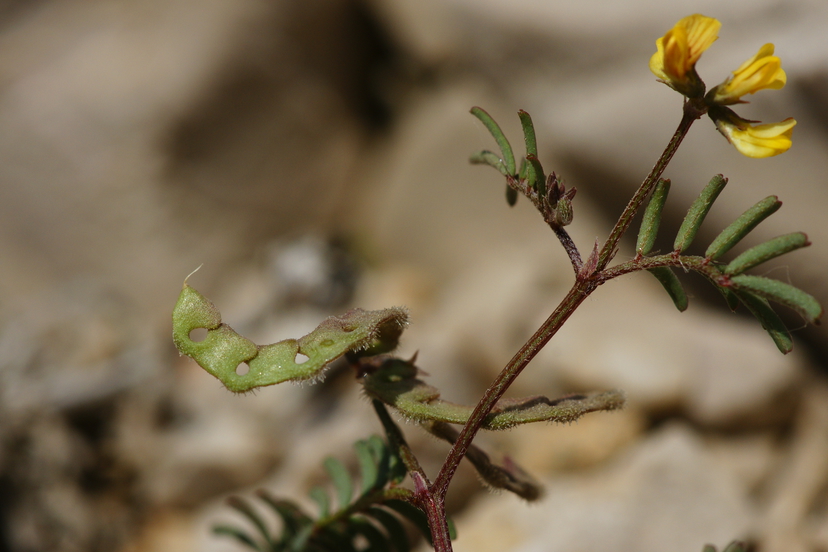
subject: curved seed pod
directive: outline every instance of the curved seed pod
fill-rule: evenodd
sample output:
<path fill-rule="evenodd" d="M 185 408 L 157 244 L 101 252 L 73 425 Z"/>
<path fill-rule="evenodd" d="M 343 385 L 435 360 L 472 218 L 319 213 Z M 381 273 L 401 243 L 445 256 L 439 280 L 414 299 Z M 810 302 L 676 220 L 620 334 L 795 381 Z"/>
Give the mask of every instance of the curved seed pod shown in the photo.
<path fill-rule="evenodd" d="M 780 208 L 782 204 L 776 196 L 770 196 L 758 202 L 746 211 L 717 236 L 705 252 L 705 257 L 711 260 L 718 259 L 732 248 L 761 222 Z"/>
<path fill-rule="evenodd" d="M 796 311 L 809 322 L 817 324 L 822 314 L 823 310 L 820 304 L 814 297 L 795 287 L 783 282 L 759 276 L 739 275 L 731 278 L 734 290 L 744 290 L 763 298 L 786 306 Z"/>
<path fill-rule="evenodd" d="M 736 290 L 733 293 L 745 306 L 762 325 L 762 326 L 768 333 L 780 351 L 784 354 L 789 353 L 793 348 L 793 343 L 789 332 L 780 318 L 773 310 L 767 300 L 744 290 Z"/>
<path fill-rule="evenodd" d="M 694 239 L 709 210 L 727 183 L 727 179 L 720 175 L 714 176 L 691 206 L 686 216 L 681 225 L 674 243 L 674 250 L 681 253 L 685 251 L 690 245 Z"/>
<path fill-rule="evenodd" d="M 516 163 L 512 148 L 504 134 L 497 123 L 493 119 L 486 111 L 478 107 L 473 107 L 469 112 L 479 119 L 489 131 L 497 143 L 501 151 L 503 160 L 509 175 L 515 175 L 516 171 Z"/>
<path fill-rule="evenodd" d="M 491 166 L 495 168 L 505 176 L 509 176 L 510 175 L 503 160 L 494 153 L 487 150 L 483 150 L 471 156 L 469 160 L 471 164 L 483 164 Z"/>
<path fill-rule="evenodd" d="M 442 400 L 438 389 L 417 378 L 418 369 L 408 361 L 395 358 L 389 358 L 363 379 L 363 385 L 367 394 L 396 409 L 405 417 L 421 423 L 438 422 L 465 424 L 473 410 L 472 406 L 461 405 Z M 540 396 L 529 397 L 521 399 L 501 399 L 485 420 L 482 427 L 488 430 L 503 430 L 517 425 L 541 421 L 569 423 L 590 412 L 616 410 L 622 408 L 625 400 L 620 390 L 607 392 L 585 395 L 574 395 L 553 400 Z"/>
<path fill-rule="evenodd" d="M 737 275 L 776 257 L 803 247 L 810 245 L 806 234 L 800 232 L 796 232 L 778 237 L 758 245 L 742 253 L 727 265 L 724 269 L 724 273 L 730 275 Z"/>
<path fill-rule="evenodd" d="M 688 306 L 688 298 L 678 278 L 670 267 L 655 267 L 647 270 L 661 283 L 665 290 L 673 301 L 677 309 L 681 312 L 685 311 Z"/>
<path fill-rule="evenodd" d="M 266 346 L 259 346 L 235 332 L 229 325 L 221 323 L 220 312 L 211 302 L 185 282 L 173 312 L 173 340 L 180 353 L 193 359 L 203 368 L 222 382 L 229 390 L 237 393 L 290 380 L 297 381 L 319 378 L 330 363 L 350 351 L 366 350 L 366 354 L 375 354 L 389 351 L 395 347 L 408 319 L 407 310 L 397 307 L 376 311 L 352 310 L 339 317 L 331 317 L 322 322 L 313 332 L 299 339 L 290 339 Z M 190 332 L 200 328 L 208 330 L 205 339 L 197 342 L 190 339 Z M 237 369 L 243 362 L 250 366 L 247 374 L 238 374 Z"/>
<path fill-rule="evenodd" d="M 670 189 L 671 180 L 667 179 L 660 179 L 656 185 L 644 212 L 640 229 L 637 240 L 636 249 L 637 253 L 641 255 L 646 255 L 650 253 L 654 245 L 660 224 L 664 205 Z"/>

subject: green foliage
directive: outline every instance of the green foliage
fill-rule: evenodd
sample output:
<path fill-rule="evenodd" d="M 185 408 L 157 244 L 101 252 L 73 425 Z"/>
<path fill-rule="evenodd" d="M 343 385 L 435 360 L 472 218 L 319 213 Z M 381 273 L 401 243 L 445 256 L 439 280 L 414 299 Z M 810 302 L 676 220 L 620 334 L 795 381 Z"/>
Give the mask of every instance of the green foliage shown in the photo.
<path fill-rule="evenodd" d="M 563 184 L 554 173 L 546 175 L 538 157 L 538 149 L 535 129 L 530 115 L 521 109 L 518 113 L 523 132 L 526 151 L 517 174 L 509 170 L 508 159 L 514 159 L 512 148 L 500 127 L 487 112 L 478 107 L 473 107 L 470 112 L 482 121 L 501 149 L 503 159 L 486 150 L 473 154 L 470 158 L 471 164 L 487 164 L 495 168 L 506 177 L 506 202 L 511 206 L 515 205 L 519 193 L 525 195 L 543 215 L 545 221 L 557 232 L 572 222 L 573 217 L 572 200 L 575 194 L 574 188 L 567 191 Z"/>
<path fill-rule="evenodd" d="M 691 206 L 676 236 L 673 254 L 664 256 L 642 257 L 649 253 L 654 243 L 669 186 L 663 179 L 656 186 L 644 213 L 636 247 L 639 259 L 663 262 L 663 266 L 645 267 L 660 281 L 680 312 L 687 308 L 688 300 L 679 280 L 668 265 L 676 265 L 688 270 L 695 270 L 712 282 L 724 296 L 730 308 L 734 311 L 741 302 L 761 324 L 782 353 L 791 352 L 793 345 L 788 330 L 770 305 L 769 301 L 791 308 L 811 323 L 818 323 L 823 311 L 817 299 L 790 284 L 764 277 L 747 275 L 742 273 L 781 255 L 811 245 L 804 233 L 796 232 L 775 238 L 746 250 L 726 265 L 720 265 L 715 262 L 735 246 L 757 225 L 780 208 L 781 203 L 776 196 L 770 196 L 756 203 L 722 231 L 707 248 L 703 258 L 681 255 L 693 241 L 707 213 L 728 181 L 718 174 L 710 182 Z"/>
<path fill-rule="evenodd" d="M 268 523 L 253 504 L 239 497 L 230 497 L 228 504 L 252 523 L 255 533 L 236 526 L 223 524 L 214 527 L 214 533 L 231 537 L 246 547 L 259 552 L 384 552 L 409 552 L 410 546 L 406 531 L 398 517 L 413 518 L 413 524 L 429 539 L 430 534 L 424 513 L 411 503 L 413 493 L 397 486 L 405 477 L 406 471 L 398 455 L 378 435 L 359 441 L 354 446 L 359 463 L 361 477 L 357 483 L 342 462 L 332 457 L 325 459 L 324 466 L 333 485 L 337 508 L 332 512 L 329 492 L 321 487 L 314 488 L 309 494 L 320 510 L 314 517 L 293 502 L 276 498 L 265 491 L 258 491 L 257 496 L 261 506 L 278 518 L 279 524 Z M 280 530 L 271 529 L 276 524 Z"/>

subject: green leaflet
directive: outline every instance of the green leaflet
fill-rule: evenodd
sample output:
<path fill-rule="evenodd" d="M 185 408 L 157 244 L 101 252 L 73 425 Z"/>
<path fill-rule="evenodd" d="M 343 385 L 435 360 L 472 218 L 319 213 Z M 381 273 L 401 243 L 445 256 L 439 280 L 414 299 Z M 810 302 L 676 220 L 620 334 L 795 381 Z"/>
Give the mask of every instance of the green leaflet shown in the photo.
<path fill-rule="evenodd" d="M 185 282 L 173 312 L 173 340 L 180 353 L 190 357 L 208 372 L 217 378 L 231 391 L 238 393 L 287 381 L 301 381 L 320 377 L 328 364 L 350 351 L 364 351 L 367 355 L 393 350 L 408 320 L 407 310 L 397 307 L 376 311 L 353 309 L 340 316 L 327 318 L 311 333 L 298 339 L 288 339 L 271 345 L 259 346 L 235 332 L 231 327 L 221 322 L 221 316 L 214 304 Z M 208 329 L 205 340 L 197 342 L 190 339 L 190 333 L 197 328 Z M 246 374 L 237 374 L 237 367 L 244 362 L 250 367 Z M 297 354 L 308 358 L 297 363 Z"/>
<path fill-rule="evenodd" d="M 431 532 L 425 512 L 424 512 L 409 502 L 401 500 L 389 500 L 384 505 L 410 521 L 427 539 L 432 546 Z"/>
<path fill-rule="evenodd" d="M 509 175 L 516 175 L 516 164 L 514 154 L 512 148 L 500 127 L 486 111 L 478 107 L 474 107 L 469 111 L 484 124 L 491 134 L 497 143 L 502 153 L 502 159 Z"/>
<path fill-rule="evenodd" d="M 807 236 L 802 231 L 789 234 L 780 236 L 758 245 L 742 253 L 727 265 L 724 269 L 724 273 L 732 276 L 737 275 L 776 257 L 803 247 L 810 245 Z"/>
<path fill-rule="evenodd" d="M 285 541 L 296 539 L 308 534 L 308 528 L 313 527 L 313 520 L 295 504 L 289 501 L 276 498 L 267 491 L 261 489 L 257 491 L 258 498 L 272 510 L 281 519 L 282 525 L 282 540 Z"/>
<path fill-rule="evenodd" d="M 674 250 L 680 252 L 684 252 L 690 245 L 694 239 L 710 208 L 726 185 L 728 180 L 721 175 L 714 176 L 691 206 L 686 216 L 681 225 L 674 243 Z"/>
<path fill-rule="evenodd" d="M 734 312 L 736 311 L 740 302 L 738 297 L 736 295 L 731 289 L 723 287 L 717 285 L 716 287 L 722 295 L 726 302 L 729 309 Z"/>
<path fill-rule="evenodd" d="M 770 196 L 758 202 L 746 211 L 718 235 L 706 250 L 705 257 L 715 261 L 734 246 L 762 221 L 780 208 L 782 204 L 776 196 Z"/>
<path fill-rule="evenodd" d="M 670 267 L 655 267 L 648 270 L 662 285 L 672 300 L 677 309 L 681 312 L 685 311 L 688 306 L 688 298 L 678 278 Z"/>
<path fill-rule="evenodd" d="M 740 275 L 730 278 L 735 290 L 744 290 L 763 298 L 786 306 L 796 311 L 810 323 L 816 324 L 824 311 L 818 301 L 811 295 L 789 284 L 776 280 L 759 276 Z"/>
<path fill-rule="evenodd" d="M 509 172 L 504 163 L 495 153 L 487 150 L 483 150 L 471 156 L 469 161 L 473 164 L 485 164 L 493 167 L 503 174 L 505 176 L 509 176 Z"/>
<path fill-rule="evenodd" d="M 383 526 L 394 549 L 398 552 L 409 552 L 410 548 L 405 528 L 396 516 L 381 508 L 377 507 L 372 507 L 367 510 L 372 517 Z"/>
<path fill-rule="evenodd" d="M 341 461 L 334 457 L 327 457 L 324 461 L 324 467 L 335 487 L 339 508 L 344 509 L 350 504 L 352 496 L 353 486 L 350 475 L 347 469 Z"/>
<path fill-rule="evenodd" d="M 410 362 L 390 357 L 375 371 L 365 376 L 363 385 L 369 395 L 393 407 L 406 417 L 422 423 L 441 422 L 456 424 L 465 424 L 473 410 L 471 406 L 460 405 L 442 400 L 438 390 L 417 378 L 418 369 Z M 576 395 L 553 400 L 540 396 L 517 399 L 502 399 L 488 416 L 482 427 L 488 430 L 501 430 L 522 424 L 543 421 L 567 423 L 572 422 L 588 412 L 618 410 L 624 405 L 624 395 L 619 391 L 608 392 L 586 395 Z"/>
<path fill-rule="evenodd" d="M 225 525 L 217 525 L 212 528 L 213 534 L 231 537 L 241 544 L 253 550 L 260 552 L 265 552 L 273 549 L 258 543 L 243 530 L 233 526 Z"/>
<path fill-rule="evenodd" d="M 319 510 L 319 518 L 326 518 L 330 513 L 330 500 L 327 491 L 321 487 L 315 487 L 310 490 L 309 495 L 312 500 L 316 503 Z"/>
<path fill-rule="evenodd" d="M 265 523 L 253 507 L 246 501 L 239 497 L 232 496 L 227 499 L 227 504 L 246 517 L 257 528 L 264 538 L 265 542 L 270 545 L 274 542 L 269 530 Z M 221 530 L 226 534 L 232 534 L 230 526 L 222 526 Z M 240 540 L 247 542 L 253 542 L 253 540 L 240 538 L 239 536 L 233 535 Z"/>
<path fill-rule="evenodd" d="M 539 197 L 542 197 L 546 195 L 546 180 L 541 163 L 534 154 L 527 154 L 526 158 L 527 164 L 528 181 L 530 186 L 536 189 Z"/>
<path fill-rule="evenodd" d="M 636 246 L 636 252 L 641 255 L 648 255 L 652 250 L 656 239 L 662 216 L 662 212 L 670 189 L 671 181 L 668 179 L 659 179 L 646 208 L 644 212 Z"/>
<path fill-rule="evenodd" d="M 361 479 L 361 493 L 374 486 L 377 481 L 378 475 L 378 463 L 381 459 L 376 457 L 368 441 L 362 440 L 355 443 L 354 446 L 359 462 Z"/>
<path fill-rule="evenodd" d="M 789 332 L 782 321 L 772 308 L 766 299 L 757 296 L 744 290 L 736 290 L 733 293 L 745 306 L 761 324 L 768 333 L 780 351 L 784 354 L 791 352 L 793 348 L 792 340 Z"/>
<path fill-rule="evenodd" d="M 536 137 L 534 126 L 530 114 L 523 110 L 519 110 L 518 113 L 524 135 L 526 151 L 526 155 L 532 155 L 537 157 L 538 153 Z"/>

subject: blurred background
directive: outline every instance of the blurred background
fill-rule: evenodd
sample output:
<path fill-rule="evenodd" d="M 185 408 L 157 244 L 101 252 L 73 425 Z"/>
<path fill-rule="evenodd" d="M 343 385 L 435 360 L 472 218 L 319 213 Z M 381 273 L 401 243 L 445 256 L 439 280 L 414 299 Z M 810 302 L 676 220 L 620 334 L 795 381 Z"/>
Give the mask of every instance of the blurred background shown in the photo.
<path fill-rule="evenodd" d="M 828 199 L 828 4 L 820 0 L 681 1 L 507 0 L 6 0 L 0 14 L 0 551 L 232 551 L 239 546 L 208 531 L 215 521 L 240 521 L 222 500 L 260 487 L 302 500 L 309 486 L 322 480 L 321 458 L 329 454 L 353 462 L 351 442 L 381 430 L 348 370 L 335 369 L 321 386 L 277 386 L 234 397 L 187 358 L 179 358 L 170 340 L 170 314 L 185 275 L 204 263 L 189 282 L 218 304 L 225 322 L 260 344 L 303 335 L 326 317 L 350 308 L 407 305 L 413 318 L 400 354 L 419 352 L 418 363 L 449 400 L 471 403 L 562 297 L 573 279 L 566 255 L 526 200 L 507 208 L 502 178 L 493 170 L 468 165 L 469 154 L 495 144 L 468 109 L 479 104 L 495 117 L 522 152 L 517 109 L 533 114 L 544 165 L 579 190 L 571 233 L 582 251 L 606 236 L 626 200 L 656 160 L 680 119 L 681 97 L 657 81 L 647 68 L 656 40 L 680 18 L 698 12 L 722 20 L 721 36 L 697 66 L 709 86 L 717 84 L 767 42 L 774 42 L 789 78 L 784 90 L 759 93 L 738 114 L 768 122 L 795 116 L 794 147 L 783 156 L 761 160 L 743 158 L 703 118 L 695 126 L 665 175 L 674 181 L 660 247 L 666 251 L 688 205 L 714 173 L 731 179 L 696 240 L 703 245 L 755 201 L 777 193 L 785 206 L 747 237 L 746 245 L 796 230 L 807 232 L 814 246 L 787 256 L 762 273 L 795 284 L 828 303 L 828 226 L 824 222 Z M 785 312 L 797 349 L 782 357 L 756 321 L 728 310 L 715 290 L 687 274 L 691 308 L 679 315 L 653 278 L 635 275 L 600 288 L 513 387 L 514 395 L 624 388 L 630 405 L 621 413 L 592 415 L 571 426 L 536 426 L 479 438 L 495 455 L 507 452 L 546 485 L 546 499 L 532 506 L 482 489 L 471 470 L 461 469 L 449 496 L 460 551 L 700 551 L 703 545 L 745 538 L 762 551 L 828 551 L 828 384 L 826 331 Z M 432 475 L 447 449 L 408 424 L 404 429 Z M 618 260 L 633 256 L 629 240 Z"/>

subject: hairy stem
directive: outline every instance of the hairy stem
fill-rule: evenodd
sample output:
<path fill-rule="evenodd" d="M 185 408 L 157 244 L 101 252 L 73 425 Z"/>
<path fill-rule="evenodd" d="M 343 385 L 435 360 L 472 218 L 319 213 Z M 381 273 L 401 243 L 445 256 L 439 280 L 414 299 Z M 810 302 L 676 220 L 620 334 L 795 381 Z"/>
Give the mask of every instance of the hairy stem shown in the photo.
<path fill-rule="evenodd" d="M 405 466 L 409 474 L 418 473 L 428 485 L 428 480 L 426 475 L 413 452 L 410 448 L 402 432 L 389 414 L 384 404 L 378 400 L 374 399 L 372 404 L 382 424 L 388 438 L 390 446 L 394 448 Z"/>
<path fill-rule="evenodd" d="M 383 426 L 391 446 L 395 448 L 398 454 L 405 465 L 415 486 L 415 498 L 420 508 L 426 513 L 434 547 L 437 552 L 452 552 L 452 547 L 448 527 L 448 520 L 443 497 L 436 496 L 431 490 L 431 486 L 428 479 L 398 426 L 392 419 L 383 403 L 374 398 L 372 404 Z"/>
<path fill-rule="evenodd" d="M 707 109 L 702 102 L 695 102 L 691 100 L 687 100 L 684 105 L 683 116 L 673 136 L 651 171 L 634 194 L 617 221 L 599 255 L 596 271 L 602 271 L 616 254 L 620 240 L 629 227 L 633 219 L 641 207 L 644 201 L 653 189 L 686 135 L 692 123 L 706 113 Z"/>
<path fill-rule="evenodd" d="M 522 348 L 513 357 L 485 393 L 461 431 L 432 487 L 432 494 L 444 501 L 449 484 L 460 462 L 465 455 L 471 443 L 486 417 L 508 388 L 531 360 L 555 334 L 574 311 L 599 284 L 591 280 L 579 280 L 555 310 Z"/>
<path fill-rule="evenodd" d="M 569 257 L 574 271 L 576 275 L 580 272 L 583 262 L 580 253 L 572 239 L 563 227 L 553 226 L 552 228 Z"/>
<path fill-rule="evenodd" d="M 652 268 L 663 267 L 677 267 L 687 271 L 691 270 L 705 277 L 716 285 L 727 285 L 729 278 L 707 259 L 699 256 L 678 256 L 671 253 L 670 254 L 647 257 L 638 257 L 627 262 L 616 265 L 595 275 L 600 284 L 623 275 Z"/>

